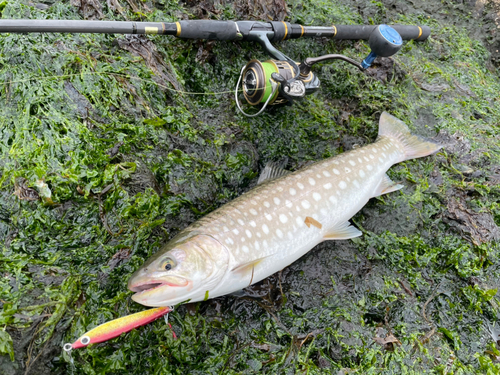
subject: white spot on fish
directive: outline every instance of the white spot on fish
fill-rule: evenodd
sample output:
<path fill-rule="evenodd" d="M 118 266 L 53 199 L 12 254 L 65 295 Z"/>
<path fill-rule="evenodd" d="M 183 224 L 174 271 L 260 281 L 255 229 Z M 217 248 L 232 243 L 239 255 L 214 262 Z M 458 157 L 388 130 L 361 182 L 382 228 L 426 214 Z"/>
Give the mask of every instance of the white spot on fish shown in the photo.
<path fill-rule="evenodd" d="M 310 204 L 309 201 L 305 200 L 304 199 L 301 203 L 303 208 L 307 209 L 310 208 Z"/>
<path fill-rule="evenodd" d="M 226 244 L 230 244 L 230 245 L 234 244 L 234 241 L 230 238 L 228 238 L 225 240 Z"/>
<path fill-rule="evenodd" d="M 356 164 L 353 160 L 349 160 L 349 164 L 353 166 L 357 165 Z"/>
<path fill-rule="evenodd" d="M 328 183 L 322 186 L 326 189 L 328 189 L 332 188 L 332 184 L 330 183 Z"/>
<path fill-rule="evenodd" d="M 383 151 L 382 154 L 384 158 L 387 156 Z"/>
<path fill-rule="evenodd" d="M 328 171 L 324 171 L 322 172 L 325 177 L 330 177 L 331 175 Z"/>
<path fill-rule="evenodd" d="M 251 220 L 253 221 L 250 221 L 249 223 L 252 227 L 256 227 L 256 225 L 255 221 Z"/>
<path fill-rule="evenodd" d="M 347 186 L 346 182 L 342 181 L 340 181 L 339 184 L 339 186 L 341 189 L 345 189 Z"/>
<path fill-rule="evenodd" d="M 338 175 L 341 173 L 336 169 L 334 168 L 333 170 L 334 174 Z"/>
<path fill-rule="evenodd" d="M 241 240 L 241 242 L 245 242 L 245 237 L 242 237 Z"/>
<path fill-rule="evenodd" d="M 379 162 L 383 163 L 384 159 L 381 157 L 378 158 Z"/>
<path fill-rule="evenodd" d="M 267 240 L 263 240 L 263 245 L 264 247 L 268 247 L 268 243 Z"/>
<path fill-rule="evenodd" d="M 285 216 L 287 215 L 281 214 L 280 213 L 279 218 L 282 223 L 286 223 L 288 220 L 289 219 Z"/>
<path fill-rule="evenodd" d="M 369 160 L 366 156 L 362 157 L 366 160 L 364 161 L 369 161 Z"/>
<path fill-rule="evenodd" d="M 225 232 L 229 231 L 229 229 L 226 225 L 225 227 L 224 225 L 223 230 Z"/>
<path fill-rule="evenodd" d="M 263 203 L 266 208 L 269 208 L 270 207 L 270 203 L 268 201 L 264 201 L 264 203 Z"/>
<path fill-rule="evenodd" d="M 246 231 L 245 229 L 245 232 L 248 238 L 251 238 L 252 237 L 252 233 L 247 229 Z"/>
<path fill-rule="evenodd" d="M 373 170 L 373 169 L 372 165 L 367 165 L 366 167 L 369 171 Z"/>
<path fill-rule="evenodd" d="M 254 244 L 255 249 L 258 250 L 260 249 L 260 246 L 258 241 L 257 240 Z"/>
<path fill-rule="evenodd" d="M 357 180 L 353 180 L 353 182 L 352 183 L 356 186 L 354 187 L 360 188 L 360 186 Z"/>
<path fill-rule="evenodd" d="M 361 163 L 362 163 L 362 162 L 361 158 L 358 158 L 358 162 Z"/>
<path fill-rule="evenodd" d="M 237 221 L 240 225 L 244 225 L 244 221 L 242 219 L 238 219 Z"/>
<path fill-rule="evenodd" d="M 358 173 L 361 178 L 365 177 L 365 172 L 362 170 L 360 170 L 359 173 Z"/>
<path fill-rule="evenodd" d="M 291 195 L 295 195 L 296 194 L 296 190 L 293 188 L 291 188 L 290 187 L 289 192 Z"/>
<path fill-rule="evenodd" d="M 272 219 L 272 215 L 268 213 L 266 213 L 265 216 L 267 220 L 271 221 Z"/>
<path fill-rule="evenodd" d="M 329 197 L 329 201 L 334 204 L 337 204 L 338 201 L 337 201 L 336 197 L 332 195 L 332 196 Z"/>
<path fill-rule="evenodd" d="M 313 199 L 316 201 L 320 201 L 321 199 L 321 195 L 319 193 L 315 192 L 313 194 Z"/>
<path fill-rule="evenodd" d="M 262 227 L 263 232 L 266 234 L 270 233 L 269 232 L 269 229 L 267 225 L 265 224 L 263 224 Z"/>
<path fill-rule="evenodd" d="M 257 232 L 256 235 L 258 238 L 261 238 L 261 233 L 259 232 Z"/>
<path fill-rule="evenodd" d="M 249 210 L 251 214 L 256 215 L 259 213 L 254 209 L 252 208 Z"/>
<path fill-rule="evenodd" d="M 249 251 L 249 248 L 246 246 L 242 246 L 242 251 L 246 253 L 250 252 Z"/>
<path fill-rule="evenodd" d="M 321 214 L 326 216 L 328 212 L 325 208 L 323 208 L 320 210 Z"/>
<path fill-rule="evenodd" d="M 373 147 L 375 148 L 372 149 L 373 153 L 377 153 L 377 148 Z"/>
<path fill-rule="evenodd" d="M 350 173 L 351 171 L 351 169 L 347 167 L 345 167 L 345 171 L 346 173 Z"/>
<path fill-rule="evenodd" d="M 249 201 L 254 205 L 257 205 L 257 202 L 254 200 Z"/>
<path fill-rule="evenodd" d="M 231 231 L 236 235 L 239 234 L 238 228 L 237 230 L 236 228 Z"/>
<path fill-rule="evenodd" d="M 316 176 L 317 178 L 321 178 L 323 177 L 319 174 L 317 174 Z"/>
<path fill-rule="evenodd" d="M 314 179 L 310 177 L 308 180 L 309 184 L 313 186 L 314 186 L 316 182 L 315 181 Z"/>
<path fill-rule="evenodd" d="M 300 217 L 296 217 L 296 223 L 300 226 L 303 224 L 304 220 Z"/>
<path fill-rule="evenodd" d="M 275 204 L 278 205 L 280 204 L 280 199 L 276 197 L 273 198 Z"/>
<path fill-rule="evenodd" d="M 280 229 L 276 229 L 276 233 L 279 238 L 283 238 L 283 233 Z"/>
<path fill-rule="evenodd" d="M 374 159 L 374 155 L 372 154 L 369 155 L 370 159 Z"/>
<path fill-rule="evenodd" d="M 304 189 L 304 185 L 303 184 L 299 182 L 298 184 L 297 182 L 297 186 L 300 188 L 298 189 L 302 189 L 300 190 Z"/>
<path fill-rule="evenodd" d="M 287 208 L 291 208 L 293 205 L 291 201 L 289 200 L 287 200 L 286 199 L 285 204 Z"/>
<path fill-rule="evenodd" d="M 289 239 L 293 239 L 294 237 L 292 232 L 290 231 L 287 232 L 287 236 Z"/>

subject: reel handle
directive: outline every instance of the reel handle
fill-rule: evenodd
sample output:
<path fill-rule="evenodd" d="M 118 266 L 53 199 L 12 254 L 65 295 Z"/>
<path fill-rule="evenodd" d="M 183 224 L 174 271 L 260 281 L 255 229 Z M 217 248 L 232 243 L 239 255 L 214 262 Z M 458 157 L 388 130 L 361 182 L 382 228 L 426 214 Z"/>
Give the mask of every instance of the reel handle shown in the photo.
<path fill-rule="evenodd" d="M 377 26 L 372 32 L 369 39 L 369 43 L 371 50 L 370 54 L 364 59 L 361 65 L 365 69 L 371 66 L 371 65 L 377 56 L 388 57 L 393 55 L 401 49 L 403 40 L 400 34 L 393 28 L 387 25 L 382 24 Z"/>

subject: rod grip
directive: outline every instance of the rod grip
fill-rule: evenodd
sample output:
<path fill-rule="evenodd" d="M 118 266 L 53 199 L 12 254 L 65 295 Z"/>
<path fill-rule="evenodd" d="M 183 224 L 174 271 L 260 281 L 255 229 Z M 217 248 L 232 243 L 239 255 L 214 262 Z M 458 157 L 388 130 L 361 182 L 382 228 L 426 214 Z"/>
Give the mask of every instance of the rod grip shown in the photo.
<path fill-rule="evenodd" d="M 176 36 L 185 39 L 198 39 L 221 40 L 231 40 L 238 39 L 238 30 L 235 21 L 203 20 L 184 20 L 175 23 L 177 27 Z"/>
<path fill-rule="evenodd" d="M 335 30 L 333 37 L 333 39 L 368 40 L 372 32 L 376 26 L 374 25 L 334 25 L 332 26 Z M 421 26 L 399 25 L 389 25 L 393 28 L 400 34 L 403 40 L 415 40 L 422 41 L 427 39 L 430 34 L 430 27 L 426 26 Z"/>

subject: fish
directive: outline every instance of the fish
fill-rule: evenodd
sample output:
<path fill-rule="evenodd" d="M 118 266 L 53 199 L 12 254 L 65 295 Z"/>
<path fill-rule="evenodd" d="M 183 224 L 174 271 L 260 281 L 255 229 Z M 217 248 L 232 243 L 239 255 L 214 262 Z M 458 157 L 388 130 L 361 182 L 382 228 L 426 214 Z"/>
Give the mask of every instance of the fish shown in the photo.
<path fill-rule="evenodd" d="M 346 240 L 360 236 L 362 232 L 348 222 L 371 198 L 399 190 L 404 186 L 392 181 L 385 172 L 393 165 L 406 160 L 427 156 L 436 152 L 442 147 L 439 143 L 412 134 L 405 123 L 385 111 L 380 117 L 378 139 L 373 143 L 315 163 L 305 168 L 291 173 L 275 167 L 266 168 L 256 187 L 207 215 L 189 226 L 168 242 L 129 278 L 128 288 L 135 293 L 132 298 L 135 302 L 148 306 L 168 306 L 186 302 L 197 302 L 236 292 L 269 276 L 291 264 L 321 242 L 331 240 Z"/>
<path fill-rule="evenodd" d="M 78 349 L 93 344 L 104 342 L 119 336 L 136 328 L 147 324 L 167 314 L 172 311 L 172 307 L 160 307 L 143 311 L 115 319 L 97 326 L 84 334 L 73 343 L 68 343 L 64 344 L 63 349 L 68 352 L 74 349 Z"/>

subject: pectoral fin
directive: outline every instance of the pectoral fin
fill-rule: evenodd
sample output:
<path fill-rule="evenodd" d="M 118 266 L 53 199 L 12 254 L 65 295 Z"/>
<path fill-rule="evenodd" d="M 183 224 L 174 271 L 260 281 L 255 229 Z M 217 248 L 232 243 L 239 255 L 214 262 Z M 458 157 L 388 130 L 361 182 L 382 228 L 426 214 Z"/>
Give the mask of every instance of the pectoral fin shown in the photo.
<path fill-rule="evenodd" d="M 252 284 L 254 275 L 255 268 L 260 262 L 268 257 L 269 256 L 267 256 L 248 262 L 244 263 L 235 267 L 230 271 L 239 275 L 241 276 L 239 277 L 245 277 L 246 275 L 250 275 L 250 281 L 248 285 L 249 286 Z"/>
<path fill-rule="evenodd" d="M 361 236 L 363 233 L 353 226 L 347 221 L 337 225 L 326 233 L 323 238 L 325 240 L 342 240 L 349 239 Z"/>
<path fill-rule="evenodd" d="M 392 181 L 386 173 L 382 179 L 382 180 L 377 188 L 373 197 L 376 197 L 382 195 L 402 189 L 404 186 L 400 184 L 398 184 Z"/>
<path fill-rule="evenodd" d="M 257 265 L 265 259 L 269 257 L 267 256 L 261 258 L 244 263 L 239 265 L 235 267 L 230 271 L 233 273 L 238 273 L 242 275 L 249 273 L 252 273 L 256 265 Z"/>

